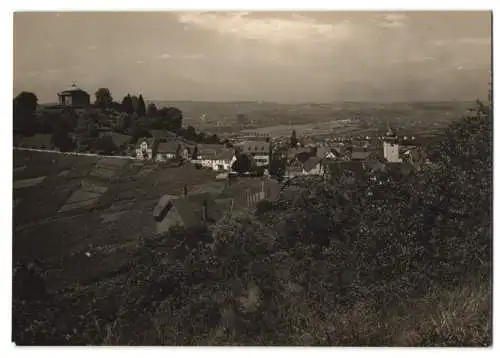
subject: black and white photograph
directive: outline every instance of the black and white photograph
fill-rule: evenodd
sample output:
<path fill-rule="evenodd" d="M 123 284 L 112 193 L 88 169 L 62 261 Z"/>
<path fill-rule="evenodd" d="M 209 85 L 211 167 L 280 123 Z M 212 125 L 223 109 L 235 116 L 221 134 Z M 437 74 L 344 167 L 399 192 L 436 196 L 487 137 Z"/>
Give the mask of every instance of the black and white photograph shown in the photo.
<path fill-rule="evenodd" d="M 38 11 L 19 8 L 11 14 L 13 27 L 12 104 L 4 104 L 12 110 L 12 137 L 12 182 L 7 194 L 12 197 L 12 238 L 11 345 L 19 346 L 453 347 L 493 347 L 493 10 L 311 10 L 136 10 L 80 11 L 67 8 Z"/>

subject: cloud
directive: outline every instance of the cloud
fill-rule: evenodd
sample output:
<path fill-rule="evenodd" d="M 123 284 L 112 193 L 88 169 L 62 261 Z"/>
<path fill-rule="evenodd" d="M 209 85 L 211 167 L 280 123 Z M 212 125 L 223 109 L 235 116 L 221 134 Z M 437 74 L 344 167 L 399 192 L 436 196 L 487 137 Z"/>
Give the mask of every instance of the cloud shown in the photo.
<path fill-rule="evenodd" d="M 407 19 L 408 21 L 408 17 L 406 14 L 400 13 L 389 13 L 391 14 L 387 14 L 380 16 L 381 18 L 378 22 L 379 27 L 386 28 L 386 29 L 393 28 L 397 28 L 404 27 L 406 24 Z"/>
<path fill-rule="evenodd" d="M 141 60 L 136 60 L 136 64 L 138 64 L 139 65 L 145 63 Z"/>
<path fill-rule="evenodd" d="M 205 54 L 201 53 L 191 54 L 179 54 L 173 55 L 166 53 L 162 54 L 161 54 L 156 57 L 158 59 L 172 59 L 191 60 L 201 59 L 205 58 Z"/>
<path fill-rule="evenodd" d="M 394 59 L 390 62 L 395 63 L 422 63 L 436 60 L 437 59 L 431 56 L 425 56 L 417 55 L 412 57 L 407 57 L 398 59 Z"/>
<path fill-rule="evenodd" d="M 440 40 L 435 40 L 429 41 L 429 44 L 438 47 L 449 45 L 486 45 L 490 46 L 491 44 L 491 38 L 486 38 L 480 37 L 478 38 L 464 38 Z"/>
<path fill-rule="evenodd" d="M 168 59 L 172 58 L 172 55 L 171 55 L 167 53 L 164 53 L 157 56 L 158 59 Z"/>
<path fill-rule="evenodd" d="M 490 45 L 491 43 L 491 38 L 460 38 L 462 39 L 458 39 L 457 41 L 462 44 L 481 45 Z"/>
<path fill-rule="evenodd" d="M 183 24 L 199 28 L 199 29 L 215 31 L 221 34 L 251 40 L 258 40 L 270 42 L 277 44 L 284 43 L 293 43 L 299 41 L 339 41 L 347 39 L 351 34 L 353 29 L 350 21 L 343 21 L 333 24 L 323 23 L 303 15 L 292 15 L 287 18 L 275 17 L 258 18 L 250 16 L 249 12 L 227 13 L 191 12 L 178 14 L 178 21 Z"/>
<path fill-rule="evenodd" d="M 94 45 L 88 45 L 87 48 L 87 50 L 92 51 L 98 50 L 97 49 L 98 47 Z"/>

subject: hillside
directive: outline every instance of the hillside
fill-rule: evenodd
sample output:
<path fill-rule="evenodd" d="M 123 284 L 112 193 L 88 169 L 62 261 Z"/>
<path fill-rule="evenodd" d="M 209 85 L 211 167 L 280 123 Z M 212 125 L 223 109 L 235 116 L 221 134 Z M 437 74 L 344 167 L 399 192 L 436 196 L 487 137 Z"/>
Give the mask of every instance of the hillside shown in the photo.
<path fill-rule="evenodd" d="M 414 346 L 488 346 L 492 344 L 492 155 L 491 146 L 492 124 L 491 109 L 480 104 L 476 115 L 453 122 L 432 150 L 440 154 L 433 164 L 406 176 L 386 176 L 375 182 L 367 175 L 343 175 L 327 180 L 306 180 L 295 185 L 292 196 L 285 195 L 290 188 L 285 188 L 277 200 L 261 204 L 257 213 L 234 213 L 226 216 L 214 226 L 189 229 L 174 228 L 164 235 L 147 235 L 149 193 L 166 190 L 180 174 L 184 181 L 191 173 L 173 171 L 171 176 L 158 168 L 138 178 L 133 165 L 125 165 L 118 181 L 104 195 L 138 210 L 117 220 L 114 227 L 100 217 L 106 210 L 87 216 L 85 221 L 69 221 L 56 227 L 27 229 L 15 234 L 15 252 L 48 257 L 42 276 L 50 290 L 30 300 L 14 299 L 14 338 L 18 344 L 41 344 L 205 345 Z M 23 287 L 23 281 L 15 276 L 15 287 Z"/>
<path fill-rule="evenodd" d="M 133 243 L 140 236 L 154 234 L 153 208 L 162 194 L 180 195 L 185 184 L 192 190 L 211 182 L 215 174 L 208 171 L 201 171 L 189 166 L 171 168 L 154 164 L 145 164 L 131 160 L 114 158 L 102 158 L 87 156 L 75 156 L 52 153 L 21 151 L 14 150 L 14 206 L 13 210 L 14 220 L 14 262 L 24 262 L 36 259 L 52 268 L 47 273 L 48 280 L 60 287 L 66 282 L 61 275 L 66 276 L 69 282 L 77 283 L 81 276 L 90 277 L 94 268 L 99 276 L 106 272 L 105 264 L 108 254 L 113 264 L 121 265 L 120 259 L 110 255 Z M 86 251 L 91 251 L 95 260 L 103 264 L 93 265 L 90 259 L 84 266 L 90 270 L 81 271 L 82 263 L 74 258 L 83 257 Z"/>
<path fill-rule="evenodd" d="M 162 106 L 173 106 L 182 110 L 185 124 L 190 124 L 208 131 L 219 133 L 238 132 L 243 129 L 249 129 L 263 131 L 272 126 L 296 126 L 299 131 L 301 125 L 314 125 L 351 118 L 357 118 L 367 123 L 366 133 L 372 133 L 381 130 L 386 130 L 387 123 L 412 133 L 417 133 L 428 130 L 439 131 L 449 125 L 453 119 L 464 115 L 467 109 L 474 106 L 474 102 L 428 102 L 406 103 L 380 103 L 358 102 L 284 104 L 269 102 L 208 102 L 186 101 L 150 101 Z M 248 120 L 248 124 L 239 123 L 238 114 L 245 114 Z"/>

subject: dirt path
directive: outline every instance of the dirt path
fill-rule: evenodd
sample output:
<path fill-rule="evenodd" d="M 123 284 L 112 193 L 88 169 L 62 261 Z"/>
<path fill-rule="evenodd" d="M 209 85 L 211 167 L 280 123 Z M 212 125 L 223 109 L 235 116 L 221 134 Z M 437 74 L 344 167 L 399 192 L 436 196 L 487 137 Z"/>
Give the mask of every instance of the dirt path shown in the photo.
<path fill-rule="evenodd" d="M 32 151 L 36 152 L 40 152 L 55 153 L 63 155 L 84 156 L 91 156 L 103 158 L 109 158 L 126 159 L 130 159 L 137 160 L 137 158 L 129 156 L 120 156 L 102 155 L 90 153 L 65 152 L 62 152 L 54 150 L 36 149 L 32 148 L 20 147 L 13 147 L 14 150 Z"/>

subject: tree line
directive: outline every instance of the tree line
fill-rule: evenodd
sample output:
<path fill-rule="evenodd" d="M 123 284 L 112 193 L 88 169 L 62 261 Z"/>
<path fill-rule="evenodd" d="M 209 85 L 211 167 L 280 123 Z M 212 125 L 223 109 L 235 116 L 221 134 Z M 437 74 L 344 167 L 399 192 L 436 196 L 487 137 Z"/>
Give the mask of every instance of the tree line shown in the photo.
<path fill-rule="evenodd" d="M 158 108 L 155 103 L 146 104 L 142 94 L 136 95 L 127 94 L 120 102 L 114 100 L 110 90 L 106 88 L 100 88 L 96 91 L 94 105 L 79 112 L 70 107 L 60 108 L 39 109 L 37 96 L 33 93 L 24 91 L 18 94 L 13 101 L 14 133 L 26 136 L 31 136 L 37 133 L 52 134 L 52 144 L 63 151 L 70 151 L 75 149 L 84 150 L 89 149 L 89 143 L 108 142 L 107 148 L 111 151 L 115 150 L 106 139 L 98 141 L 99 131 L 106 127 L 114 132 L 131 135 L 130 143 L 135 143 L 140 137 L 151 137 L 151 131 L 156 130 L 168 131 L 189 141 L 200 143 L 221 144 L 221 139 L 215 134 L 208 134 L 196 130 L 191 124 L 183 128 L 183 112 L 177 107 L 164 107 Z M 71 143 L 70 132 L 75 133 L 77 140 Z"/>

